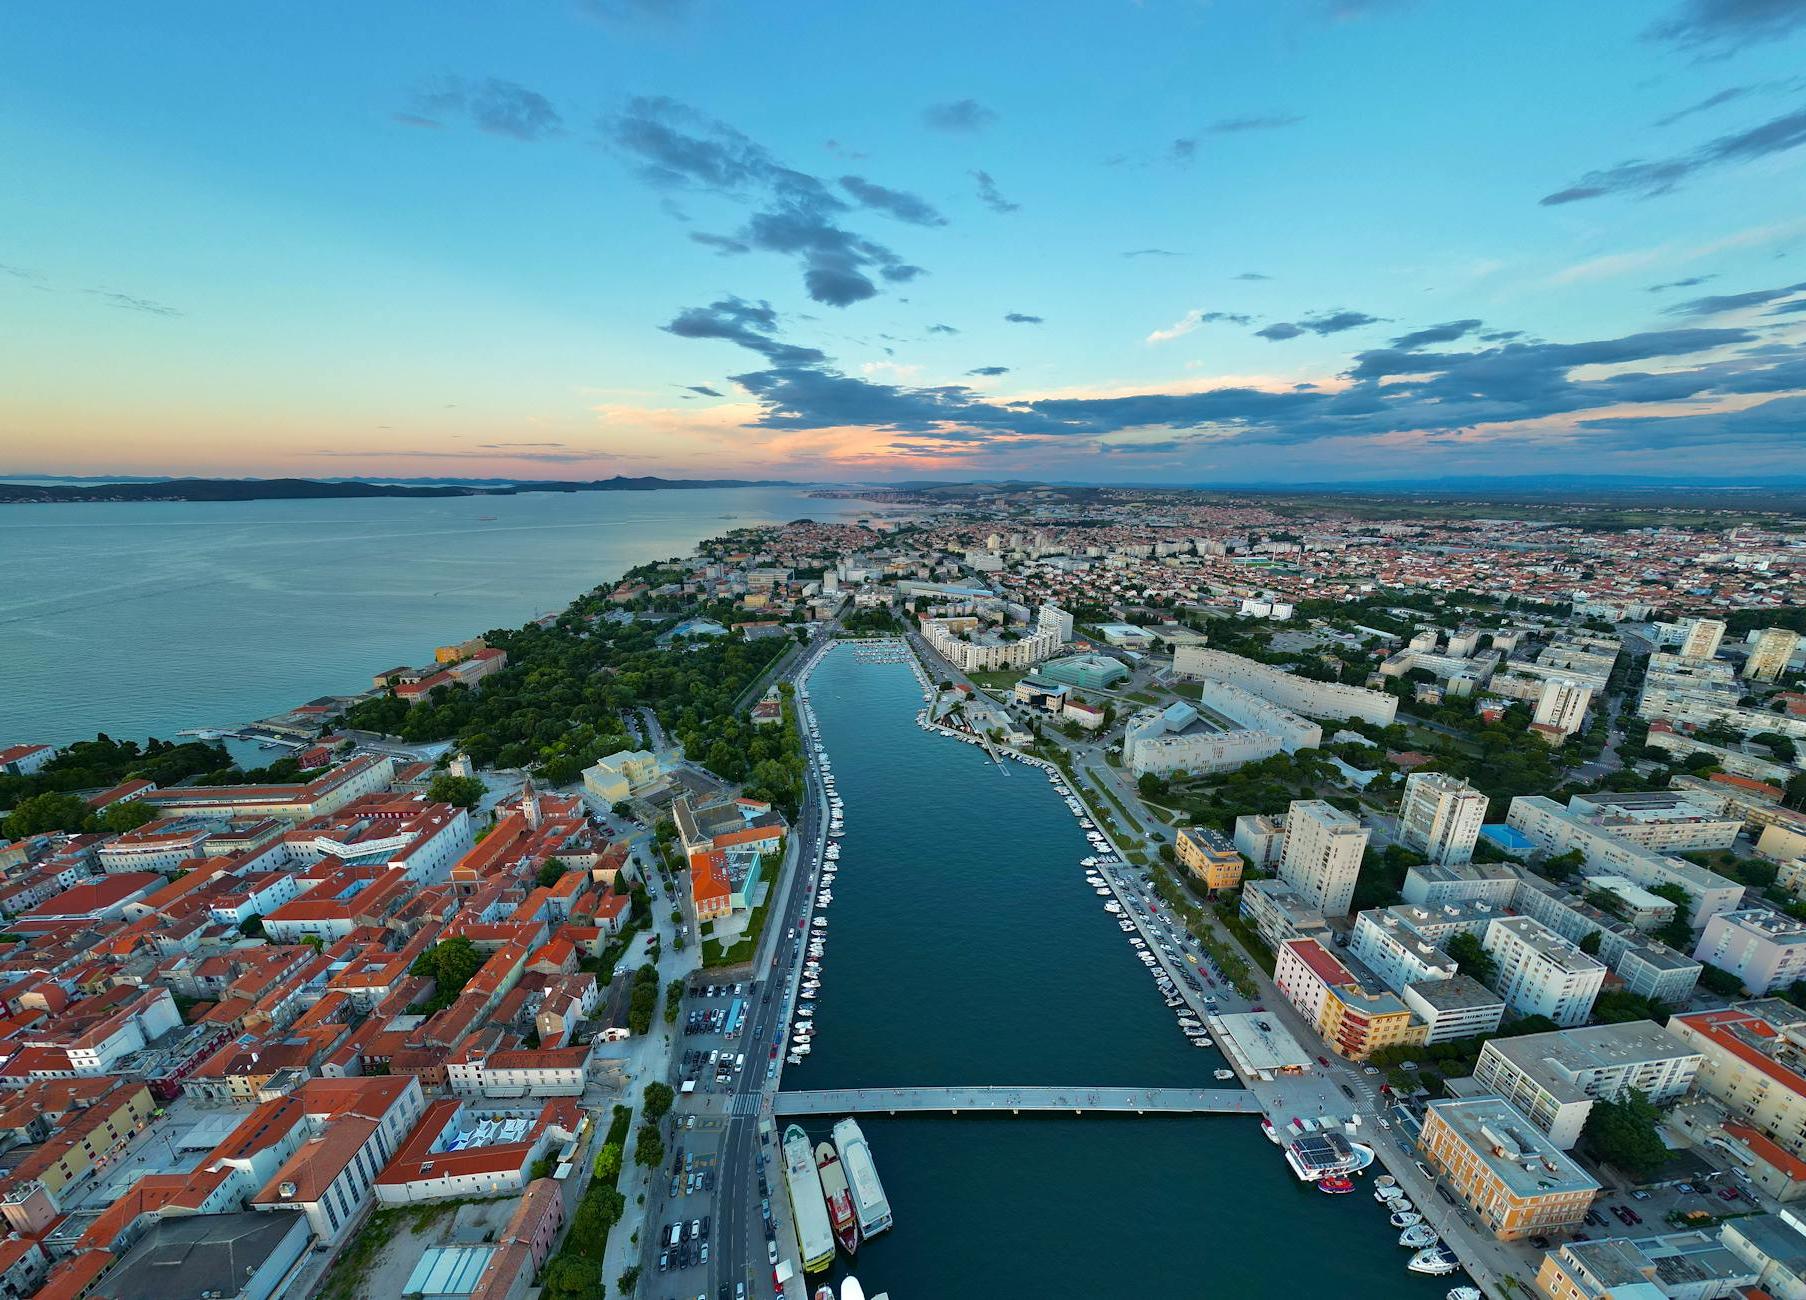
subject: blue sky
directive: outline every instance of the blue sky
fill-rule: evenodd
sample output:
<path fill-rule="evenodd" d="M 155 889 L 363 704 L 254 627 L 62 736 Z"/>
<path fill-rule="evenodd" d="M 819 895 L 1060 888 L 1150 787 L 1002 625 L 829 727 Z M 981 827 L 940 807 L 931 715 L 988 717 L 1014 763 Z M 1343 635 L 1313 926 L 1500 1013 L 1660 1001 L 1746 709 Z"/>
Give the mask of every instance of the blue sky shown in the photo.
<path fill-rule="evenodd" d="M 651 473 L 853 479 L 984 474 L 1112 481 L 1220 482 L 1562 472 L 1761 474 L 1806 472 L 1806 0 L 1473 4 L 1444 0 L 1079 0 L 1070 3 L 741 6 L 706 0 L 549 0 L 530 6 L 320 3 L 277 15 L 243 4 L 70 7 L 25 0 L 0 12 L 0 445 L 0 472 L 595 475 Z"/>

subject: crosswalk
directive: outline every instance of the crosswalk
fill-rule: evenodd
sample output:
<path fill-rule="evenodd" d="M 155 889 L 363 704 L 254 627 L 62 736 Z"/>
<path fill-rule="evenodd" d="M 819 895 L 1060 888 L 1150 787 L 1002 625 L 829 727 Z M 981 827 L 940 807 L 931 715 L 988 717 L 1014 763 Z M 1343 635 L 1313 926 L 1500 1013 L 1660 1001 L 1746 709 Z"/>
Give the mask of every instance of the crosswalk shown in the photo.
<path fill-rule="evenodd" d="M 731 1099 L 730 1114 L 737 1116 L 757 1116 L 761 1111 L 761 1094 L 756 1092 L 735 1094 Z"/>

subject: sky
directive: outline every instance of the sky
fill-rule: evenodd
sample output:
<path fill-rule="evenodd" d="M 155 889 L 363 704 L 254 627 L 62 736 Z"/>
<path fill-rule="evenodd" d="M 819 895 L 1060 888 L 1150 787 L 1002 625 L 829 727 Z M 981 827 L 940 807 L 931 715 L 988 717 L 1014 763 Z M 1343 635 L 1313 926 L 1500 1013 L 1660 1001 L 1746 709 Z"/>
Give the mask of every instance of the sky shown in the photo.
<path fill-rule="evenodd" d="M 271 6 L 196 0 L 168 6 L 13 0 L 0 15 L 0 474 L 605 477 L 618 474 L 862 481 L 1018 477 L 1065 481 L 1224 484 L 1536 474 L 1644 474 L 1746 478 L 1806 473 L 1806 0 L 1514 0 L 1093 0 L 729 3 L 724 0 L 422 0 Z"/>

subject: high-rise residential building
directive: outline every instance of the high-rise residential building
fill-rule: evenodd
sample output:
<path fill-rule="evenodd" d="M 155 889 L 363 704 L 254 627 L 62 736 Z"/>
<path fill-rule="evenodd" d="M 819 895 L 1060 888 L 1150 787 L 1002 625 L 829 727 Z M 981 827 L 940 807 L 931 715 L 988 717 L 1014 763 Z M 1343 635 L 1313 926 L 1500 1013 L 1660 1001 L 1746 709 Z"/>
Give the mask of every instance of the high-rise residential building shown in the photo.
<path fill-rule="evenodd" d="M 1481 943 L 1498 967 L 1489 983 L 1518 1015 L 1543 1015 L 1564 1029 L 1585 1023 L 1603 983 L 1606 966 L 1533 918 L 1519 916 L 1492 920 Z"/>
<path fill-rule="evenodd" d="M 1806 976 L 1806 923 L 1766 907 L 1753 907 L 1714 915 L 1708 919 L 1693 953 L 1695 960 L 1707 962 L 1738 977 L 1746 989 L 1757 995 L 1789 987 Z"/>
<path fill-rule="evenodd" d="M 1593 692 L 1590 686 L 1572 679 L 1552 678 L 1543 683 L 1533 715 L 1533 722 L 1557 728 L 1564 736 L 1576 734 L 1584 725 Z"/>
<path fill-rule="evenodd" d="M 1762 681 L 1774 681 L 1786 670 L 1798 647 L 1800 638 L 1798 634 L 1785 628 L 1770 628 L 1760 631 L 1752 644 L 1742 673 L 1747 680 Z"/>
<path fill-rule="evenodd" d="M 1679 654 L 1682 659 L 1701 662 L 1710 661 L 1715 657 L 1727 625 L 1719 620 L 1696 618 L 1687 622 Z"/>
<path fill-rule="evenodd" d="M 1482 1050 L 1473 1075 L 1476 1085 L 1507 1100 L 1562 1150 L 1574 1148 L 1595 1100 L 1618 1101 L 1632 1091 L 1643 1093 L 1655 1105 L 1665 1105 L 1686 1095 L 1703 1060 L 1700 1052 L 1654 1022 L 1645 1020 L 1488 1040 Z"/>
<path fill-rule="evenodd" d="M 1400 839 L 1435 863 L 1464 863 L 1470 861 L 1488 806 L 1488 798 L 1458 778 L 1435 772 L 1415 772 L 1407 779 L 1399 819 Z"/>
<path fill-rule="evenodd" d="M 1346 915 L 1349 907 L 1370 832 L 1358 819 L 1321 800 L 1294 800 L 1289 806 L 1285 846 L 1278 873 L 1311 905 L 1327 915 Z"/>

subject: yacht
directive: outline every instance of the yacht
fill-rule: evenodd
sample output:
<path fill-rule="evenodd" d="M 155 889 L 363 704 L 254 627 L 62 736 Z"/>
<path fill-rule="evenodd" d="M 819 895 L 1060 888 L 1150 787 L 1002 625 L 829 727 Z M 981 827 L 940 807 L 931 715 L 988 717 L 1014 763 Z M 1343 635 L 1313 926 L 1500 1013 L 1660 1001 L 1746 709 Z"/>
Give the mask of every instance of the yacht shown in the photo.
<path fill-rule="evenodd" d="M 1405 1229 L 1398 1238 L 1398 1244 L 1403 1248 L 1420 1249 L 1435 1243 L 1439 1240 L 1434 1229 L 1427 1224 L 1418 1224 Z"/>
<path fill-rule="evenodd" d="M 1453 1250 L 1445 1244 L 1439 1244 L 1421 1250 L 1412 1256 L 1406 1267 L 1412 1272 L 1431 1275 L 1445 1275 L 1455 1272 L 1461 1264 Z"/>
<path fill-rule="evenodd" d="M 1392 1227 L 1400 1229 L 1408 1228 L 1423 1222 L 1423 1217 L 1415 1212 L 1398 1211 L 1393 1213 L 1389 1217 L 1389 1222 Z"/>
<path fill-rule="evenodd" d="M 1284 1145 L 1284 1141 L 1272 1123 L 1270 1119 L 1263 1117 L 1260 1121 L 1260 1126 L 1263 1133 L 1274 1145 Z"/>

